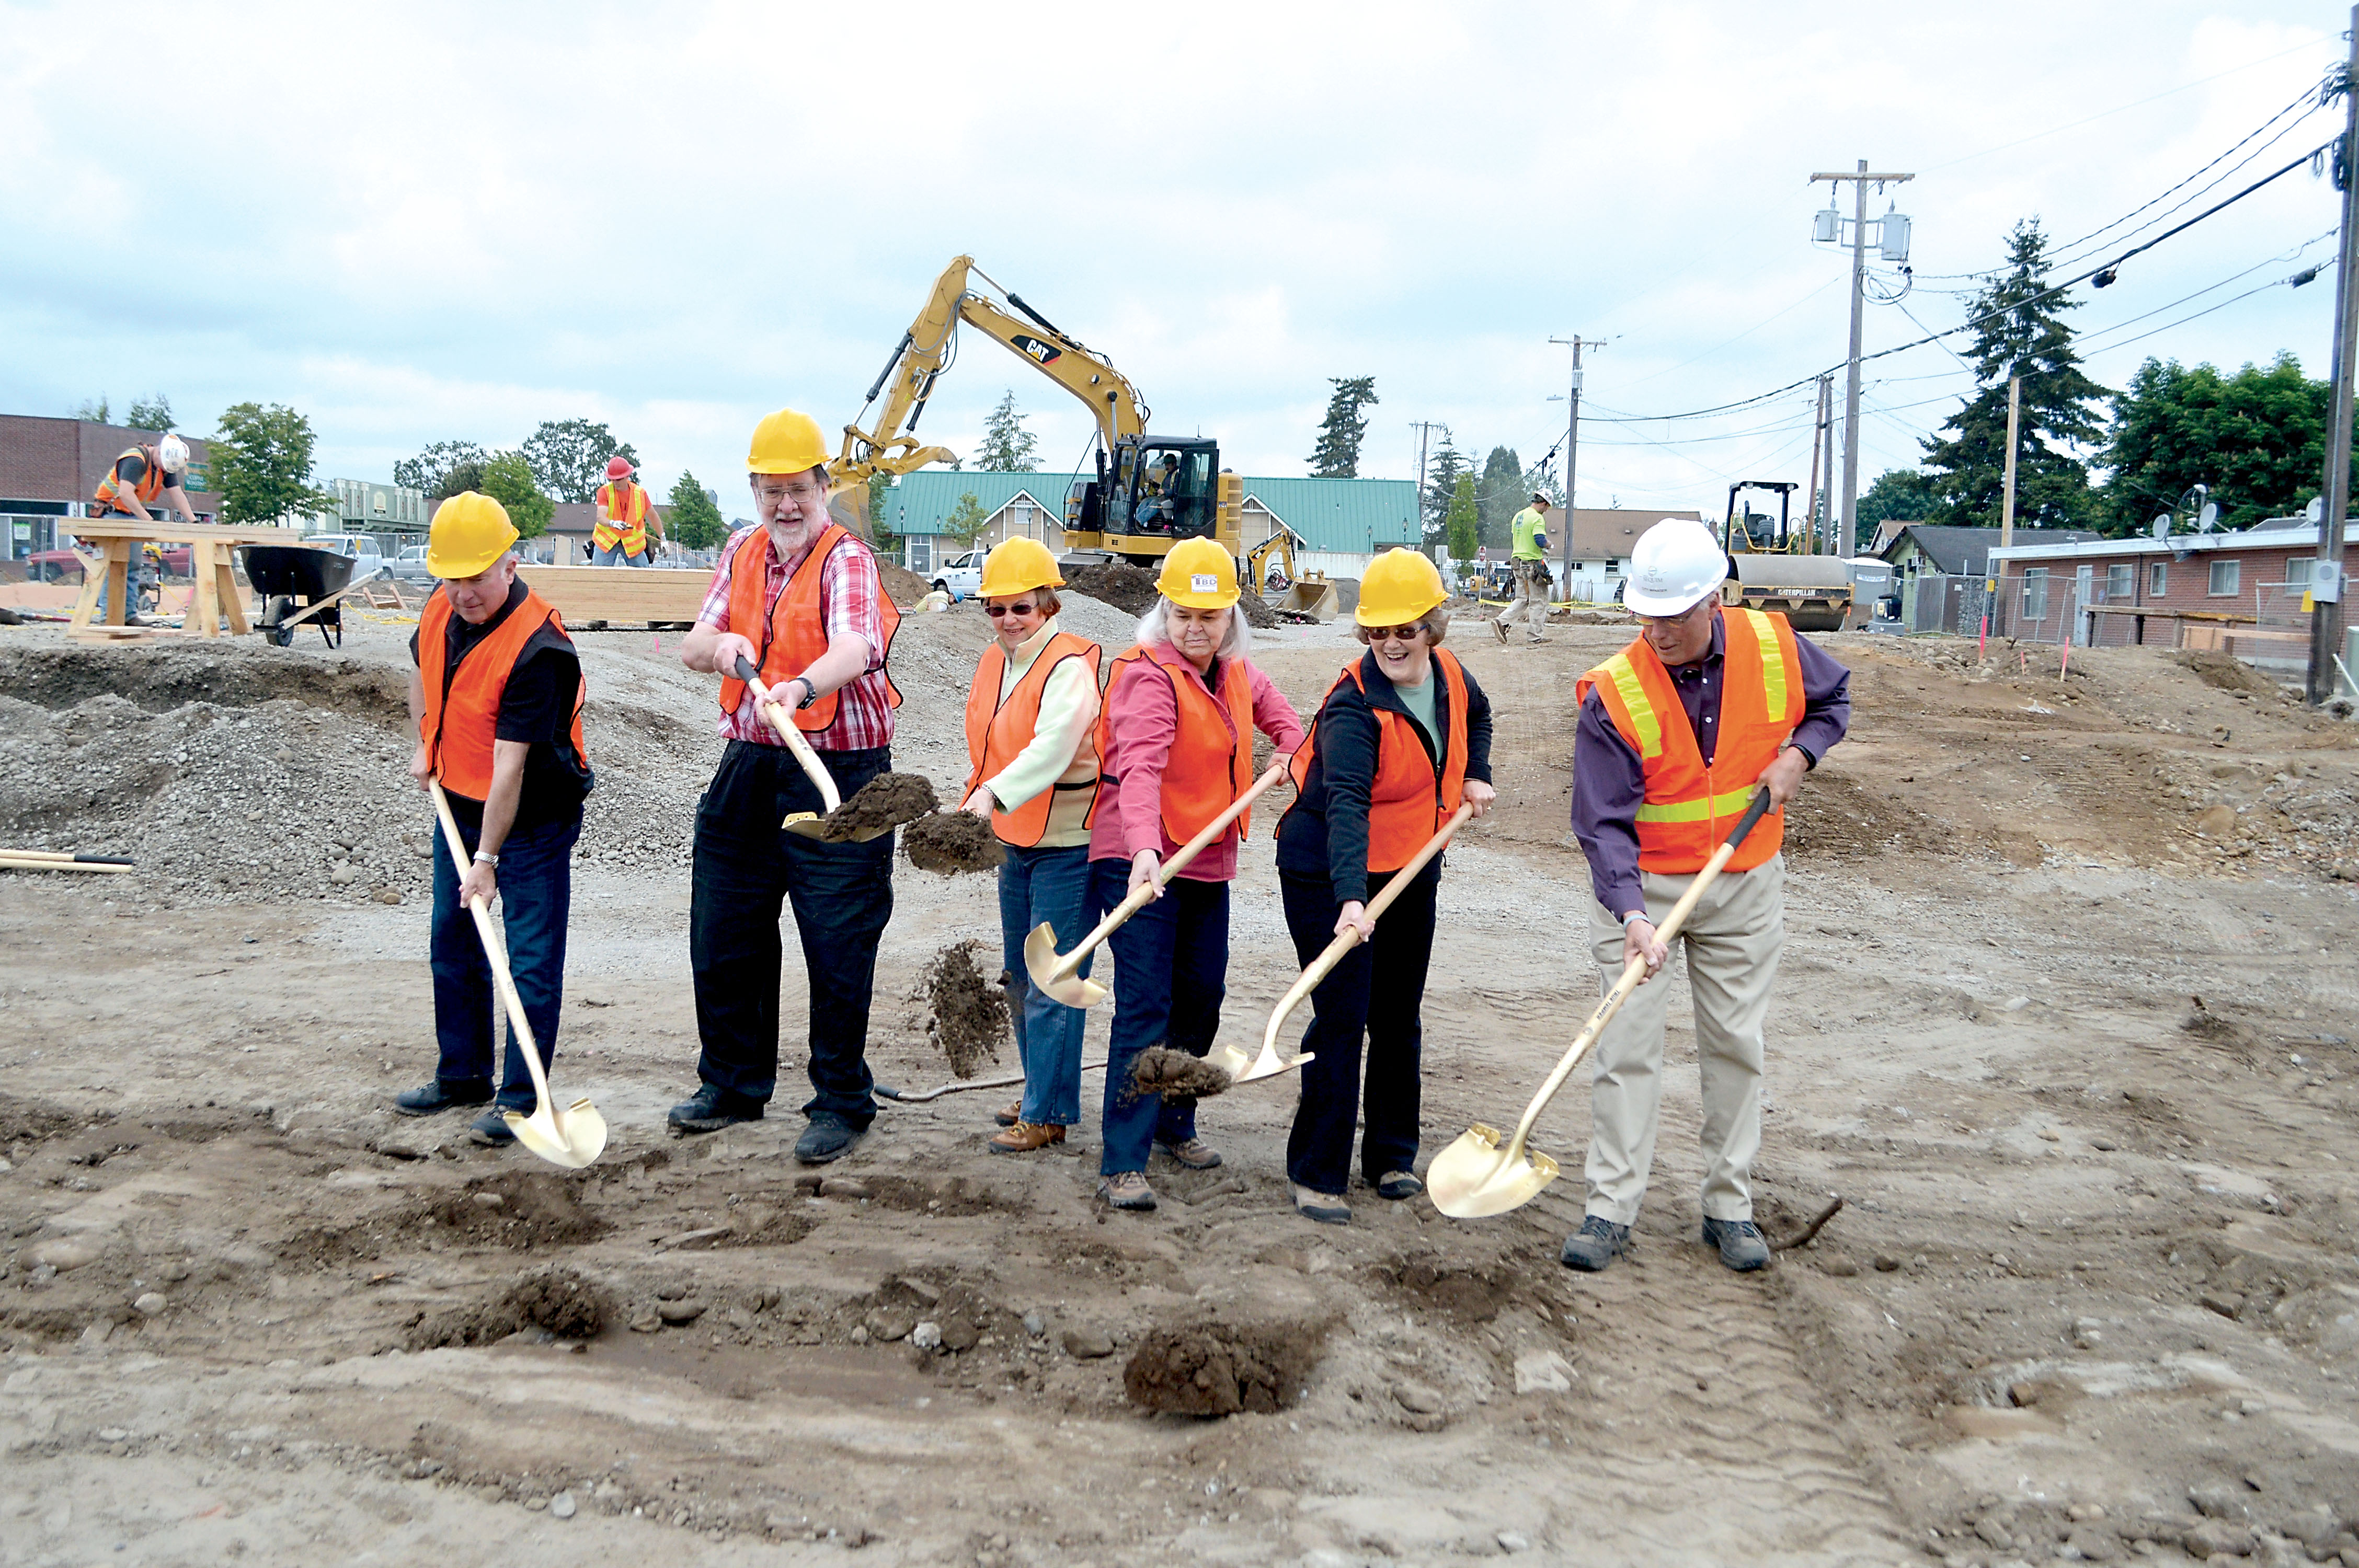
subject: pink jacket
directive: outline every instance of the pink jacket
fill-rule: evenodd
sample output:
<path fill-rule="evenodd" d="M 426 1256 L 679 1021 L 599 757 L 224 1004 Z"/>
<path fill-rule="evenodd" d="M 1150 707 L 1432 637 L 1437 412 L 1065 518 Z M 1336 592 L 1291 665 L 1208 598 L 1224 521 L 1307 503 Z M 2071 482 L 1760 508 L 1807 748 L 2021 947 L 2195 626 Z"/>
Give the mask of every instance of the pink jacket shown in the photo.
<path fill-rule="evenodd" d="M 1152 849 L 1167 859 L 1180 845 L 1165 832 L 1160 815 L 1160 784 L 1166 761 L 1178 731 L 1178 707 L 1169 683 L 1141 664 L 1127 665 L 1105 695 L 1110 754 L 1103 761 L 1103 778 L 1090 839 L 1090 860 L 1131 860 L 1139 850 Z M 1304 739 L 1304 728 L 1293 707 L 1263 673 L 1247 662 L 1245 667 L 1251 688 L 1255 728 L 1270 737 L 1279 753 L 1292 753 Z M 1208 846 L 1178 875 L 1191 880 L 1225 882 L 1236 875 L 1239 836 L 1233 826 L 1222 838 Z M 1187 679 L 1210 691 L 1202 676 L 1169 643 L 1148 644 L 1147 654 L 1178 679 Z"/>

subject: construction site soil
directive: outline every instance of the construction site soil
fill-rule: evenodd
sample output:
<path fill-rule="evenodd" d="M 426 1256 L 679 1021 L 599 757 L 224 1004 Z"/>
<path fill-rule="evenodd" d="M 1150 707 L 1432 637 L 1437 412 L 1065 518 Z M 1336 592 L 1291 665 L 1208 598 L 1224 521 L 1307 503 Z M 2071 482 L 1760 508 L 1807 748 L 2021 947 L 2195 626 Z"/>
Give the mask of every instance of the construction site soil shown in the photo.
<path fill-rule="evenodd" d="M 781 1093 L 768 1119 L 675 1141 L 663 1113 L 696 1084 L 686 860 L 695 804 L 718 754 L 713 687 L 651 633 L 582 633 L 595 789 L 577 862 L 557 1092 L 595 1101 L 613 1141 L 580 1173 L 468 1142 L 464 1117 L 397 1118 L 389 1097 L 433 1070 L 425 887 L 433 822 L 405 772 L 404 622 L 364 612 L 341 654 L 195 641 L 83 650 L 41 625 L 0 631 L 0 841 L 137 856 L 128 876 L 0 878 L 0 1557 L 13 1563 L 834 1563 L 848 1547 L 878 1564 L 1423 1563 L 1503 1553 L 1568 1564 L 2359 1561 L 2359 996 L 2350 965 L 2359 802 L 2351 724 L 2310 714 L 2244 666 L 2149 651 L 2043 649 L 1836 634 L 1821 641 L 1854 667 L 1854 733 L 1806 783 L 1789 833 L 1788 939 L 1771 1014 L 1758 1216 L 1779 1237 L 1843 1196 L 1824 1230 L 1756 1275 L 1730 1274 L 1697 1239 L 1695 1044 L 1685 979 L 1673 977 L 1663 1140 L 1632 1254 L 1598 1277 L 1555 1261 L 1582 1213 L 1587 1097 L 1562 1094 L 1533 1136 L 1568 1172 L 1522 1210 L 1470 1223 L 1354 1188 L 1349 1227 L 1311 1226 L 1290 1209 L 1283 1163 L 1296 1081 L 1284 1076 L 1204 1101 L 1199 1127 L 1226 1162 L 1201 1173 L 1155 1159 L 1156 1213 L 1111 1214 L 1097 1200 L 1096 1076 L 1067 1143 L 1016 1158 L 984 1152 L 1005 1089 L 893 1105 L 842 1162 L 798 1167 L 805 970 L 786 963 Z M 1462 619 L 1451 640 L 1494 703 L 1498 806 L 1449 853 L 1425 1014 L 1423 1125 L 1428 1156 L 1472 1122 L 1510 1124 L 1593 1003 L 1583 861 L 1566 833 L 1575 677 L 1627 634 L 1614 625 L 1559 627 L 1548 645 L 1500 647 Z M 945 945 L 974 939 L 995 974 L 995 884 L 900 870 L 881 957 L 869 1056 L 883 1082 L 920 1090 L 948 1076 L 917 977 Z M 965 774 L 961 704 L 988 627 L 967 608 L 903 622 L 897 764 L 952 795 Z M 1223 1041 L 1250 1048 L 1296 968 L 1267 849 L 1281 796 L 1257 816 L 1234 890 Z M 1358 650 L 1330 625 L 1256 633 L 1255 658 L 1302 705 Z"/>

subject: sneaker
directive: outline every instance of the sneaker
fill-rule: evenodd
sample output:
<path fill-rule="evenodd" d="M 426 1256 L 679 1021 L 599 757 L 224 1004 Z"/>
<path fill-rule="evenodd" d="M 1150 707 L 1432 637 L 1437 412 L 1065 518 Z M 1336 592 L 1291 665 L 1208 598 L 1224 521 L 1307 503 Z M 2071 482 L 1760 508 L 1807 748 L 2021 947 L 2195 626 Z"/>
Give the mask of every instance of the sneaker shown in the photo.
<path fill-rule="evenodd" d="M 1015 1127 L 1021 1119 L 1021 1099 L 1008 1103 L 1006 1107 L 995 1113 L 994 1119 L 997 1125 L 1003 1128 Z"/>
<path fill-rule="evenodd" d="M 1020 1119 L 987 1141 L 986 1148 L 992 1153 L 1021 1153 L 1034 1152 L 1044 1147 L 1065 1143 L 1066 1129 L 1063 1125 L 1031 1123 Z"/>
<path fill-rule="evenodd" d="M 667 1119 L 676 1133 L 709 1133 L 739 1122 L 763 1119 L 764 1106 L 709 1083 L 701 1085 L 693 1097 L 671 1108 Z"/>
<path fill-rule="evenodd" d="M 1299 1184 L 1292 1184 L 1290 1189 L 1297 1213 L 1318 1223 L 1332 1225 L 1349 1225 L 1352 1212 L 1342 1197 L 1320 1193 Z"/>
<path fill-rule="evenodd" d="M 502 1148 L 514 1144 L 516 1141 L 516 1135 L 506 1120 L 507 1108 L 495 1105 L 470 1123 L 469 1137 L 471 1141 L 483 1147 Z"/>
<path fill-rule="evenodd" d="M 1604 1271 L 1617 1256 L 1628 1249 L 1630 1228 L 1593 1214 L 1585 1217 L 1580 1229 L 1568 1238 L 1560 1251 L 1560 1260 L 1564 1266 L 1582 1271 L 1597 1272 Z"/>
<path fill-rule="evenodd" d="M 857 1127 L 834 1113 L 819 1111 L 812 1113 L 808 1126 L 798 1141 L 795 1149 L 795 1157 L 799 1162 L 809 1165 L 830 1162 L 841 1157 L 855 1144 L 865 1131 L 865 1127 Z"/>
<path fill-rule="evenodd" d="M 437 1079 L 420 1087 L 402 1091 L 395 1097 L 394 1105 L 397 1113 L 417 1117 L 430 1116 L 454 1108 L 484 1105 L 492 1099 L 493 1090 L 489 1081 L 469 1082 Z"/>
<path fill-rule="evenodd" d="M 1379 1196 L 1386 1200 L 1400 1201 L 1420 1195 L 1425 1191 L 1425 1184 L 1410 1171 L 1399 1170 L 1384 1174 L 1375 1184 Z"/>
<path fill-rule="evenodd" d="M 1506 645 L 1509 641 L 1507 630 L 1504 621 L 1495 619 L 1491 623 L 1496 633 L 1501 644 Z"/>
<path fill-rule="evenodd" d="M 1717 1248 L 1722 1261 L 1730 1269 L 1738 1271 L 1750 1271 L 1763 1268 L 1769 1261 L 1770 1249 L 1759 1228 L 1750 1220 L 1723 1220 L 1707 1217 L 1702 1222 L 1701 1234 L 1704 1243 Z"/>
<path fill-rule="evenodd" d="M 1154 1211 L 1157 1202 L 1144 1172 L 1123 1172 L 1103 1177 L 1097 1191 L 1114 1208 L 1139 1212 Z"/>
<path fill-rule="evenodd" d="M 1201 1171 L 1218 1167 L 1223 1162 L 1221 1153 L 1200 1138 L 1191 1137 L 1179 1143 L 1158 1143 L 1174 1161 L 1189 1170 Z"/>

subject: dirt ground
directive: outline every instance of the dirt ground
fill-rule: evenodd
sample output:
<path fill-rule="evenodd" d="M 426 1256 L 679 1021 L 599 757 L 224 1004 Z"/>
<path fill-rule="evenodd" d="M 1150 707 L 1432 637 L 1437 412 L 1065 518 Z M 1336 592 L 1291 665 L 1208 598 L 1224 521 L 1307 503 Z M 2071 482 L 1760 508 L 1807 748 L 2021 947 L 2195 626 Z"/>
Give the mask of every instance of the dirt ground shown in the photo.
<path fill-rule="evenodd" d="M 1355 1190 L 1349 1228 L 1301 1222 L 1284 1198 L 1287 1077 L 1206 1099 L 1201 1127 L 1228 1161 L 1201 1174 L 1158 1163 L 1158 1213 L 1112 1216 L 1094 1204 L 1095 1111 L 1064 1147 L 1015 1158 L 984 1151 L 1004 1088 L 886 1106 L 868 1138 L 823 1174 L 794 1165 L 804 976 L 788 964 L 784 1089 L 773 1118 L 698 1141 L 669 1138 L 662 1114 L 693 1087 L 696 1040 L 685 936 L 690 814 L 713 758 L 712 687 L 647 633 L 584 633 L 595 793 L 578 866 L 558 1088 L 593 1099 L 614 1130 L 604 1157 L 579 1174 L 466 1144 L 462 1119 L 399 1119 L 386 1099 L 432 1070 L 422 801 L 406 785 L 398 681 L 406 624 L 368 618 L 344 649 L 178 644 L 81 652 L 44 627 L 0 630 L 0 830 L 9 843 L 138 854 L 135 875 L 0 879 L 0 1563 L 1399 1563 L 1497 1555 L 1587 1564 L 2359 1560 L 2359 1052 L 2350 942 L 2359 804 L 2352 726 L 2310 716 L 2249 671 L 2136 650 L 2055 653 L 1855 636 L 1823 640 L 1855 669 L 1854 737 L 1809 781 L 1792 836 L 1788 947 L 1773 1014 L 1760 1216 L 1775 1238 L 1840 1194 L 1847 1204 L 1813 1243 L 1740 1278 L 1697 1243 L 1691 1015 L 1676 978 L 1664 1135 L 1635 1255 L 1594 1278 L 1554 1260 L 1582 1211 L 1586 1095 L 1560 1096 L 1535 1138 L 1569 1173 L 1523 1210 L 1473 1223 Z M 1501 809 L 1450 855 L 1426 1024 L 1426 1156 L 1473 1121 L 1510 1124 L 1599 994 L 1580 948 L 1587 879 L 1565 830 L 1574 677 L 1625 634 L 1581 625 L 1539 648 L 1501 647 L 1462 620 L 1453 640 L 1495 704 Z M 870 1055 L 884 1081 L 911 1090 L 948 1083 L 919 978 L 944 944 L 997 935 L 994 880 L 932 876 L 898 862 Z M 963 685 L 987 632 L 967 610 L 904 622 L 900 765 L 955 791 Z M 1235 892 L 1223 1039 L 1249 1048 L 1293 973 L 1260 814 Z M 1336 628 L 1260 633 L 1255 657 L 1305 704 L 1353 650 Z"/>

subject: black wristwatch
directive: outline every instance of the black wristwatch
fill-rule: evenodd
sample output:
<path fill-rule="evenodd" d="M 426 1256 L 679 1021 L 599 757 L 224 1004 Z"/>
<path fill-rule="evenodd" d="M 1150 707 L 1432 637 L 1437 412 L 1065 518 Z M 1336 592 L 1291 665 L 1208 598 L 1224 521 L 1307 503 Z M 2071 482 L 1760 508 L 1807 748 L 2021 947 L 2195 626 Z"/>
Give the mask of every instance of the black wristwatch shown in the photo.
<path fill-rule="evenodd" d="M 808 708 L 820 698 L 814 684 L 810 681 L 807 676 L 799 676 L 793 678 L 805 687 L 806 695 L 796 706 L 798 711 Z"/>

